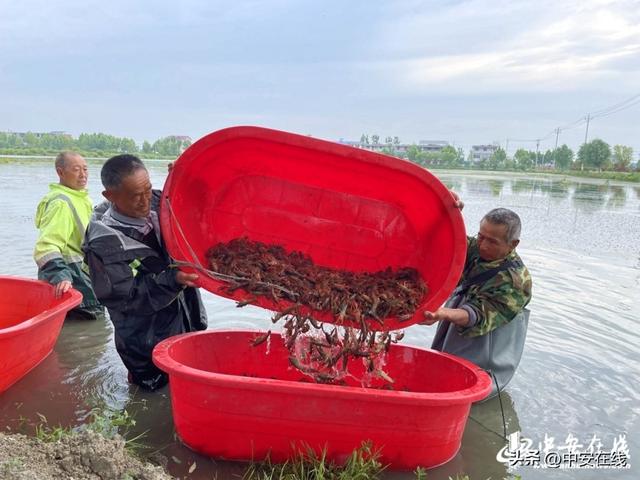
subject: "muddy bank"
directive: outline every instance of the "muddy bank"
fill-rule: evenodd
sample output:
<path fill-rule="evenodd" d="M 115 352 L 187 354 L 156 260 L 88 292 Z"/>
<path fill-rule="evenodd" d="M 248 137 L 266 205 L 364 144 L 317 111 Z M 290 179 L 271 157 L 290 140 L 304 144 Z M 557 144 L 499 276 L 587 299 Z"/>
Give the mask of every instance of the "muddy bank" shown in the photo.
<path fill-rule="evenodd" d="M 169 480 L 173 478 L 163 471 L 162 467 L 141 461 L 125 449 L 125 440 L 117 434 L 112 440 L 92 431 L 84 431 L 63 436 L 59 441 L 47 442 L 20 434 L 0 434 L 0 480 L 52 480 L 56 479 L 95 480 Z"/>

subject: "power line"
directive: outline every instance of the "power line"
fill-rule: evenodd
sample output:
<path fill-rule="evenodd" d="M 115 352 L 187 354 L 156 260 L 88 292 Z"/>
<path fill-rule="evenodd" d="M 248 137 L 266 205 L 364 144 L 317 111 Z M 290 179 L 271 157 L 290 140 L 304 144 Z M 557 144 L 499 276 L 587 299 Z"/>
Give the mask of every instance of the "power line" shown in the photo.
<path fill-rule="evenodd" d="M 608 116 L 619 112 L 627 109 L 633 106 L 640 104 L 640 98 L 637 99 L 637 100 L 632 103 L 621 106 L 617 109 L 611 110 L 605 113 L 598 114 L 594 114 L 591 118 L 600 118 Z"/>
<path fill-rule="evenodd" d="M 623 101 L 608 107 L 598 110 L 594 112 L 591 112 L 592 118 L 596 116 L 600 116 L 602 114 L 608 114 L 609 111 L 621 107 L 625 106 L 627 103 L 636 99 L 640 99 L 640 94 L 637 94 Z"/>
<path fill-rule="evenodd" d="M 575 128 L 581 125 L 586 121 L 585 117 L 580 117 L 580 118 L 573 122 L 564 126 L 560 127 L 558 127 L 560 131 L 562 131 L 570 129 Z"/>
<path fill-rule="evenodd" d="M 640 102 L 640 94 L 637 94 L 623 101 L 608 107 L 592 112 L 588 113 L 586 119 L 586 128 L 585 133 L 584 144 L 587 143 L 589 127 L 590 121 L 596 118 L 601 118 L 613 114 L 631 107 L 635 105 Z"/>
<path fill-rule="evenodd" d="M 553 129 L 546 135 L 538 139 L 539 141 L 541 140 L 545 140 L 550 137 L 554 134 L 556 133 L 556 129 Z"/>
<path fill-rule="evenodd" d="M 545 140 L 553 135 L 557 136 L 555 140 L 556 149 L 560 132 L 581 126 L 586 123 L 585 139 L 583 143 L 587 142 L 589 126 L 590 122 L 596 118 L 602 118 L 619 112 L 640 104 L 640 93 L 632 96 L 620 102 L 589 113 L 585 116 L 578 119 L 571 123 L 557 127 L 546 135 L 537 139 L 516 139 L 508 138 L 507 142 L 511 141 L 518 142 L 536 142 L 538 145 L 540 141 Z"/>

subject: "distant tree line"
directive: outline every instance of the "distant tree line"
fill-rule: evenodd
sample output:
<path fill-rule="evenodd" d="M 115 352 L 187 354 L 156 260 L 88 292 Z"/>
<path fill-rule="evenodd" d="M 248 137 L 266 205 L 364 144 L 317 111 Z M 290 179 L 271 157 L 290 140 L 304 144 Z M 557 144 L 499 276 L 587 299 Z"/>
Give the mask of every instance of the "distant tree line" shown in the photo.
<path fill-rule="evenodd" d="M 24 133 L 0 132 L 0 152 L 4 154 L 43 155 L 55 154 L 63 150 L 72 150 L 95 156 L 108 156 L 112 154 L 125 153 L 139 154 L 146 157 L 154 156 L 175 157 L 181 154 L 192 143 L 188 138 L 172 136 L 161 138 L 152 143 L 144 141 L 141 149 L 132 138 L 121 137 L 100 133 L 81 133 L 77 139 L 68 134 L 38 134 L 31 132 Z"/>
<path fill-rule="evenodd" d="M 464 166 L 464 153 L 462 149 L 447 145 L 437 151 L 429 151 L 425 150 L 424 146 L 402 144 L 398 136 L 386 136 L 382 142 L 380 135 L 376 134 L 362 134 L 360 140 L 360 146 L 364 148 L 374 150 L 389 155 L 407 159 L 413 162 L 426 167 L 450 167 L 452 168 Z"/>
<path fill-rule="evenodd" d="M 628 172 L 632 170 L 633 158 L 633 150 L 630 146 L 616 145 L 612 147 L 601 139 L 596 139 L 582 145 L 576 155 L 567 145 L 543 152 L 537 152 L 519 148 L 510 158 L 503 148 L 499 148 L 489 157 L 479 161 L 472 161 L 471 156 L 465 157 L 463 149 L 447 145 L 436 151 L 426 151 L 422 146 L 402 144 L 398 136 L 386 136 L 382 142 L 379 135 L 362 134 L 360 144 L 366 148 L 371 148 L 386 154 L 406 159 L 424 167 L 463 168 L 490 170 L 522 170 L 547 169 L 560 171 L 573 170 L 603 172 Z M 132 138 L 121 137 L 100 133 L 81 133 L 77 139 L 68 134 L 58 133 L 37 134 L 30 132 L 24 133 L 0 132 L 0 153 L 11 155 L 53 155 L 62 150 L 73 150 L 89 156 L 105 157 L 120 153 L 133 153 L 145 157 L 177 157 L 192 143 L 188 137 L 169 136 L 158 139 L 152 143 L 144 141 L 140 149 Z M 635 167 L 636 171 L 640 171 L 640 161 Z"/>
<path fill-rule="evenodd" d="M 601 139 L 596 139 L 582 145 L 576 155 L 567 145 L 541 152 L 519 149 L 510 158 L 500 146 L 490 157 L 477 161 L 472 160 L 471 152 L 466 158 L 462 149 L 448 145 L 437 151 L 426 151 L 420 146 L 415 144 L 411 145 L 402 144 L 397 136 L 387 136 L 383 143 L 379 135 L 362 134 L 359 145 L 390 155 L 406 159 L 426 167 L 465 168 L 488 170 L 556 170 L 563 171 L 574 170 L 602 172 L 606 171 L 619 172 L 633 172 L 633 148 L 623 145 L 616 145 L 612 147 Z M 640 171 L 640 161 L 635 166 L 635 171 Z"/>
<path fill-rule="evenodd" d="M 441 167 L 448 168 L 465 167 L 465 159 L 463 150 L 449 145 L 445 146 L 441 150 L 433 152 L 423 151 L 419 149 L 417 145 L 412 145 L 407 149 L 406 158 L 413 162 L 426 167 Z"/>
<path fill-rule="evenodd" d="M 576 155 L 567 145 L 541 152 L 536 152 L 518 148 L 512 158 L 508 158 L 502 149 L 498 149 L 487 162 L 490 169 L 507 169 L 528 170 L 536 168 L 563 170 L 584 170 L 601 172 L 605 171 L 628 172 L 632 170 L 633 156 L 633 150 L 630 146 L 616 145 L 612 148 L 601 139 L 595 139 L 590 142 L 583 144 Z"/>

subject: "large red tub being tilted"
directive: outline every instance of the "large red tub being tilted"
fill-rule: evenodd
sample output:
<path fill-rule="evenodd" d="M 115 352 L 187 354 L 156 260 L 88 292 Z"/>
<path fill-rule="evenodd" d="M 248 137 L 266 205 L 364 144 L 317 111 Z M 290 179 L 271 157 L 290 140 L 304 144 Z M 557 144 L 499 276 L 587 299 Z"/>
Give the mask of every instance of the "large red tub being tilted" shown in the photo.
<path fill-rule="evenodd" d="M 421 320 L 423 311 L 438 308 L 447 298 L 457 283 L 465 261 L 466 239 L 463 220 L 447 187 L 424 168 L 397 158 L 299 135 L 256 127 L 234 127 L 212 133 L 199 140 L 186 150 L 176 162 L 165 183 L 161 208 L 161 224 L 168 251 L 173 258 L 207 267 L 205 253 L 215 244 L 241 237 L 282 246 L 288 251 L 300 251 L 310 255 L 315 264 L 342 270 L 372 272 L 388 268 L 413 267 L 419 271 L 429 290 L 413 317 L 403 323 L 395 318 L 385 318 L 385 328 L 403 328 Z M 217 295 L 229 296 L 222 282 L 201 273 L 199 284 Z M 271 300 L 261 296 L 251 303 L 273 310 L 278 309 Z M 231 297 L 239 300 L 249 296 L 240 288 Z M 331 315 L 316 312 L 316 318 L 326 321 L 333 321 Z M 379 328 L 376 321 L 370 321 L 371 329 Z"/>
<path fill-rule="evenodd" d="M 0 276 L 0 393 L 7 389 L 34 368 L 50 354 L 61 330 L 67 312 L 82 302 L 82 296 L 78 291 L 71 289 L 59 299 L 54 298 L 54 288 L 47 283 L 18 277 Z"/>
<path fill-rule="evenodd" d="M 403 322 L 396 318 L 384 318 L 385 329 L 403 328 L 421 321 L 424 310 L 436 310 L 453 291 L 465 262 L 466 240 L 463 220 L 448 189 L 428 171 L 405 160 L 289 133 L 253 127 L 236 127 L 215 132 L 194 143 L 176 162 L 164 186 L 161 208 L 161 223 L 167 248 L 174 259 L 194 265 L 201 286 L 216 294 L 230 297 L 223 283 L 207 274 L 206 251 L 217 243 L 243 237 L 308 254 L 317 265 L 356 272 L 373 272 L 390 268 L 412 267 L 418 270 L 429 290 L 413 317 Z M 385 390 L 379 378 L 367 389 L 355 380 L 345 386 L 317 384 L 289 366 L 288 354 L 279 335 L 257 347 L 250 346 L 256 332 L 197 332 L 167 339 L 154 349 L 154 362 L 169 375 L 174 420 L 177 432 L 188 446 L 210 456 L 242 460 L 286 460 L 292 453 L 292 444 L 306 444 L 319 451 L 326 446 L 329 459 L 341 462 L 366 439 L 382 449 L 382 460 L 398 470 L 437 466 L 449 460 L 458 451 L 471 403 L 485 397 L 491 388 L 488 376 L 474 365 L 456 357 L 422 349 L 391 345 L 385 370 L 394 379 L 393 390 Z M 250 301 L 273 311 L 287 307 L 260 296 Z M 364 374 L 362 362 L 351 360 L 348 369 L 357 379 Z M 328 312 L 312 312 L 318 320 L 335 321 Z M 236 300 L 248 298 L 248 293 L 238 289 L 231 296 Z M 372 320 L 369 328 L 380 329 L 380 325 Z"/>
<path fill-rule="evenodd" d="M 173 337 L 161 342 L 154 350 L 154 362 L 169 374 L 173 414 L 176 430 L 184 443 L 199 452 L 218 458 L 263 461 L 269 454 L 272 461 L 281 462 L 291 457 L 296 448 L 311 447 L 319 453 L 326 446 L 328 459 L 341 463 L 364 441 L 369 440 L 382 451 L 381 461 L 393 469 L 412 470 L 419 466 L 429 468 L 445 463 L 457 453 L 472 402 L 485 398 L 491 388 L 490 377 L 478 367 L 458 357 L 429 350 L 392 344 L 388 356 L 386 370 L 394 380 L 393 390 L 384 390 L 380 379 L 369 388 L 363 388 L 356 379 L 348 378 L 348 386 L 317 384 L 288 365 L 288 353 L 279 335 L 273 334 L 271 340 L 255 347 L 250 344 L 257 332 L 241 331 L 207 331 Z M 349 370 L 357 377 L 364 373 L 362 363 L 351 361 Z"/>

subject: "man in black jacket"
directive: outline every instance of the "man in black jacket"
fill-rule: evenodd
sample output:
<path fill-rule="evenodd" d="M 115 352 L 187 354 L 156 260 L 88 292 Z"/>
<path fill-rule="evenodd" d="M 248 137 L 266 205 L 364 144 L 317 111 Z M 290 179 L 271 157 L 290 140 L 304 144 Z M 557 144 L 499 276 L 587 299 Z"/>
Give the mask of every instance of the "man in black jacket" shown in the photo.
<path fill-rule="evenodd" d="M 160 192 L 152 189 L 148 172 L 141 160 L 132 155 L 119 155 L 109 159 L 102 167 L 101 176 L 105 196 L 108 201 L 97 207 L 88 227 L 83 248 L 97 298 L 107 308 L 114 326 L 116 348 L 129 373 L 129 381 L 149 390 L 160 388 L 167 383 L 167 376 L 152 363 L 152 351 L 156 344 L 168 337 L 190 331 L 207 329 L 206 313 L 195 285 L 197 274 L 189 274 L 170 267 L 171 260 L 165 248 L 159 225 L 158 213 Z"/>

